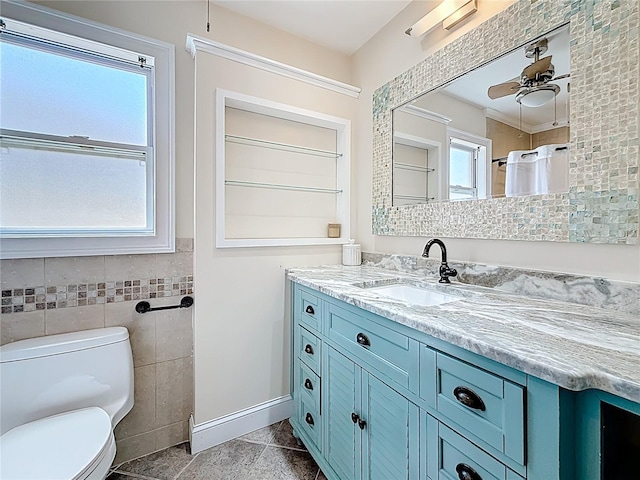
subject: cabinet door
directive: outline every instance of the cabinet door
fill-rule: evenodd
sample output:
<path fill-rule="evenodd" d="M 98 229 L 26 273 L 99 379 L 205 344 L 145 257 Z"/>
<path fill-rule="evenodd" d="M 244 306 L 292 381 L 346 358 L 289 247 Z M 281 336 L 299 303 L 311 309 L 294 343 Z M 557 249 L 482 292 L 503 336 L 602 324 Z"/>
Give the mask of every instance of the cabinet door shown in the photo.
<path fill-rule="evenodd" d="M 324 348 L 323 380 L 324 384 L 323 395 L 323 415 L 325 423 L 325 434 L 324 456 L 342 480 L 355 480 L 361 477 L 360 453 L 361 449 L 361 432 L 355 415 L 360 415 L 361 381 L 361 368 L 332 348 Z"/>
<path fill-rule="evenodd" d="M 418 407 L 387 385 L 363 370 L 362 375 L 362 411 L 361 415 L 364 426 L 362 430 L 363 441 L 362 462 L 363 474 L 361 478 L 371 480 L 411 480 L 419 478 L 419 412 Z"/>

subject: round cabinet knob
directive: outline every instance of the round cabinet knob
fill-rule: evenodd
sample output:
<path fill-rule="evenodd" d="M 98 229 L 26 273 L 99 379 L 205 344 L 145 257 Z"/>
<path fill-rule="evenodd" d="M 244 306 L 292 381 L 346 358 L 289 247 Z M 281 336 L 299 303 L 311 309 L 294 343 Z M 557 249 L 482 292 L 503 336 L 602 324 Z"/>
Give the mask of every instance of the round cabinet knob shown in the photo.
<path fill-rule="evenodd" d="M 462 386 L 459 386 L 454 389 L 453 393 L 457 401 L 470 408 L 478 410 L 485 411 L 486 409 L 485 405 L 480 396 L 470 389 Z"/>
<path fill-rule="evenodd" d="M 459 480 L 482 480 L 482 478 L 473 468 L 466 464 L 461 463 L 456 466 L 456 471 L 458 475 Z"/>
<path fill-rule="evenodd" d="M 311 381 L 307 378 L 304 383 L 304 387 L 309 390 L 313 390 L 313 385 Z"/>
<path fill-rule="evenodd" d="M 355 413 L 351 413 L 351 419 L 354 424 L 358 422 L 359 418 L 359 416 Z"/>
<path fill-rule="evenodd" d="M 314 308 L 310 305 L 308 305 L 305 310 L 306 313 L 312 315 L 316 314 L 315 313 Z"/>
<path fill-rule="evenodd" d="M 365 420 L 359 419 L 358 421 L 358 425 L 361 430 L 364 430 L 367 424 Z"/>
<path fill-rule="evenodd" d="M 312 426 L 314 425 L 314 420 L 311 414 L 310 413 L 306 413 L 305 420 L 306 423 Z"/>
<path fill-rule="evenodd" d="M 307 354 L 312 355 L 314 354 L 314 351 L 311 345 L 309 344 L 307 344 L 304 349 L 304 350 Z"/>
<path fill-rule="evenodd" d="M 363 333 L 358 333 L 356 337 L 356 339 L 357 343 L 363 346 L 367 347 L 371 345 L 369 338 Z"/>

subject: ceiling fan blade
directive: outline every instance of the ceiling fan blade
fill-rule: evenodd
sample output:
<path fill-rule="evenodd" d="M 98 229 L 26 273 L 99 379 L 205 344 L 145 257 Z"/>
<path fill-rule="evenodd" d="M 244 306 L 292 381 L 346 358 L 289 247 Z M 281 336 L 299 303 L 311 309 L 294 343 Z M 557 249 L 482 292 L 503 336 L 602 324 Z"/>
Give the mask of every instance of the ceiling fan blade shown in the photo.
<path fill-rule="evenodd" d="M 525 68 L 522 72 L 522 77 L 525 77 L 530 80 L 534 80 L 537 74 L 546 72 L 550 68 L 552 56 L 547 56 L 533 63 Z"/>
<path fill-rule="evenodd" d="M 491 99 L 495 99 L 503 97 L 517 93 L 520 88 L 520 83 L 511 81 L 513 82 L 508 82 L 491 86 L 488 90 L 488 95 Z"/>
<path fill-rule="evenodd" d="M 556 77 L 549 81 L 553 81 L 561 79 L 568 78 L 570 77 L 570 74 L 564 74 Z"/>

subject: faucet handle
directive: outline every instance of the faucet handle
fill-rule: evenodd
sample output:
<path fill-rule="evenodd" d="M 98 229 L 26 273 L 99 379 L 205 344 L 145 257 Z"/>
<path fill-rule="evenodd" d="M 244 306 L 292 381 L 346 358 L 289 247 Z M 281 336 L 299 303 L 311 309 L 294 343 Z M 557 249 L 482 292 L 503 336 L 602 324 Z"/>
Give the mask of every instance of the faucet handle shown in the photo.
<path fill-rule="evenodd" d="M 439 283 L 451 283 L 449 279 L 449 277 L 456 276 L 457 274 L 457 270 L 448 266 L 448 263 L 444 262 L 440 265 L 439 271 L 440 277 Z"/>

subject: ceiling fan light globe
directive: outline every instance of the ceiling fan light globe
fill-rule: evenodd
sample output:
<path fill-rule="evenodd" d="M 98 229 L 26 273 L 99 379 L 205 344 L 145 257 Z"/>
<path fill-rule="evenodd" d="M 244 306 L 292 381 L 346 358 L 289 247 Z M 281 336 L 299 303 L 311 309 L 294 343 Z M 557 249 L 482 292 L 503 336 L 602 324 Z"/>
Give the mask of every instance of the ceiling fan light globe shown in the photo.
<path fill-rule="evenodd" d="M 541 106 L 554 99 L 554 97 L 558 94 L 560 89 L 557 85 L 548 84 L 521 90 L 516 96 L 516 101 L 524 106 L 533 108 Z"/>

